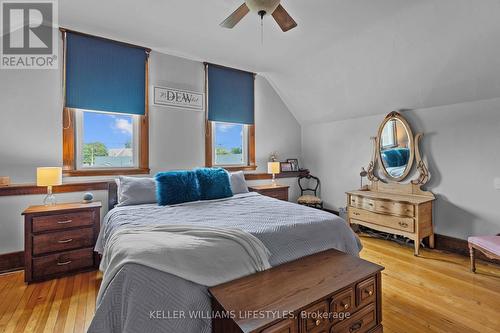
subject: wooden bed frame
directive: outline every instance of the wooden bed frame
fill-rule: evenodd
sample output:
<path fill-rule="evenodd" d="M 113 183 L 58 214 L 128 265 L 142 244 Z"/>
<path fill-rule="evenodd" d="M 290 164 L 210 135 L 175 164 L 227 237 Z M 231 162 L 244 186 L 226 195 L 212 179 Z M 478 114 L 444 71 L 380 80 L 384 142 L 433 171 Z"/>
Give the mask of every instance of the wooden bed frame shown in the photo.
<path fill-rule="evenodd" d="M 108 210 L 109 210 L 113 209 L 118 202 L 117 185 L 115 181 L 109 181 L 108 184 L 108 206 L 107 204 Z"/>

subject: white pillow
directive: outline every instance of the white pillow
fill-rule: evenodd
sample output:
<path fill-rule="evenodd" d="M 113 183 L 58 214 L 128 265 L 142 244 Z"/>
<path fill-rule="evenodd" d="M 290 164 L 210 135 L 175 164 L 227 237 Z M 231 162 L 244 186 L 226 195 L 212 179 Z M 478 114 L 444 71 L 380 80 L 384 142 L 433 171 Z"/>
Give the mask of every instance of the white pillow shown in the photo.
<path fill-rule="evenodd" d="M 153 178 L 140 178 L 120 176 L 116 181 L 118 188 L 117 192 L 118 196 L 118 202 L 117 207 L 122 206 L 137 205 L 142 204 L 157 203 L 156 192 L 156 180 Z"/>
<path fill-rule="evenodd" d="M 240 171 L 236 172 L 230 173 L 230 177 L 231 187 L 233 194 L 233 195 L 243 193 L 247 193 L 249 192 L 248 188 L 243 171 Z"/>

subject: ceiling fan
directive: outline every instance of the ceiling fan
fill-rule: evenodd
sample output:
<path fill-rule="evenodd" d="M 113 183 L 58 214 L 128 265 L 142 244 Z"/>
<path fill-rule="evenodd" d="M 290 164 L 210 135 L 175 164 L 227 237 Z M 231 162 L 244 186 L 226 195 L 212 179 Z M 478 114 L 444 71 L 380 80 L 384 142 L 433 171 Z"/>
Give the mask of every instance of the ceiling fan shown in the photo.
<path fill-rule="evenodd" d="M 280 3 L 282 0 L 245 0 L 245 2 L 220 24 L 223 27 L 231 29 L 244 17 L 251 11 L 256 13 L 263 19 L 265 15 L 271 14 L 284 33 L 296 27 L 297 24 Z"/>

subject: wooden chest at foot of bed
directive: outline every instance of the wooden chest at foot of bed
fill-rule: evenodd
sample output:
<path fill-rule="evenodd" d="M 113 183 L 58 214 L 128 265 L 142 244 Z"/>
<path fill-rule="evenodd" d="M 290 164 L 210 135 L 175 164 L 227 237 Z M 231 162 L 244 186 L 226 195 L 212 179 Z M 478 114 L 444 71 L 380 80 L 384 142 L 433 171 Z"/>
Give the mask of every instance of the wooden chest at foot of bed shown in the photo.
<path fill-rule="evenodd" d="M 382 332 L 381 293 L 381 272 L 383 267 L 335 250 L 330 250 L 306 257 L 236 280 L 209 289 L 212 296 L 213 308 L 213 333 L 367 333 Z"/>

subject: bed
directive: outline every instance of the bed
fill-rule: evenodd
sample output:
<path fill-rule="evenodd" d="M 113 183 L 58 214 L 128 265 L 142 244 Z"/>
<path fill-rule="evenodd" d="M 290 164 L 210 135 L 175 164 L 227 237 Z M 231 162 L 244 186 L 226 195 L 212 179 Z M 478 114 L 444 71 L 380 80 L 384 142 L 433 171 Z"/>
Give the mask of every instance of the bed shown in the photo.
<path fill-rule="evenodd" d="M 258 238 L 270 252 L 269 263 L 274 266 L 332 248 L 357 256 L 361 248 L 360 242 L 344 220 L 327 212 L 271 198 L 252 192 L 218 200 L 193 202 L 172 206 L 159 206 L 152 204 L 120 207 L 110 210 L 104 219 L 96 248 L 101 254 L 111 236 L 121 230 L 148 225 L 194 224 L 201 226 L 211 226 L 241 229 Z M 96 306 L 96 312 L 88 332 L 177 332 L 190 333 L 211 332 L 211 301 L 207 287 L 137 263 L 124 265 L 104 290 L 100 290 Z"/>

